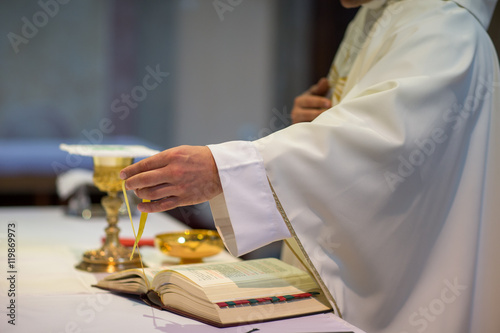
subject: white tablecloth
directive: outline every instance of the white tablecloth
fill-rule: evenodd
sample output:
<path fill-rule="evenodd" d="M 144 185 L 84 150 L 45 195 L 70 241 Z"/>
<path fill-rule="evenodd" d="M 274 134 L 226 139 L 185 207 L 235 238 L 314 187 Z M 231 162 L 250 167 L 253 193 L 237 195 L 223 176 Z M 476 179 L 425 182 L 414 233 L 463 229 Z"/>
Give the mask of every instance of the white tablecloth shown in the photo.
<path fill-rule="evenodd" d="M 103 218 L 94 218 L 90 220 L 65 215 L 61 207 L 31 208 L 0 208 L 0 332 L 193 332 L 246 332 L 257 328 L 259 333 L 272 332 L 363 332 L 332 314 L 323 314 L 231 328 L 219 329 L 164 311 L 154 309 L 136 299 L 115 295 L 90 286 L 105 275 L 102 273 L 94 274 L 77 270 L 73 267 L 79 262 L 84 251 L 99 247 L 106 223 Z M 156 233 L 186 229 L 184 225 L 165 214 L 150 214 L 142 238 L 152 238 Z M 145 262 L 151 266 L 158 266 L 163 263 L 172 263 L 173 258 L 169 258 L 153 248 L 143 247 L 141 253 Z M 129 220 L 123 217 L 118 224 L 121 229 L 120 237 L 132 237 L 132 231 Z M 237 260 L 224 252 L 208 260 Z M 10 244 L 15 244 L 15 261 L 11 260 L 9 265 L 9 248 Z M 9 316 L 11 304 L 15 305 L 15 321 Z M 14 230 L 14 238 L 8 239 L 9 228 Z"/>

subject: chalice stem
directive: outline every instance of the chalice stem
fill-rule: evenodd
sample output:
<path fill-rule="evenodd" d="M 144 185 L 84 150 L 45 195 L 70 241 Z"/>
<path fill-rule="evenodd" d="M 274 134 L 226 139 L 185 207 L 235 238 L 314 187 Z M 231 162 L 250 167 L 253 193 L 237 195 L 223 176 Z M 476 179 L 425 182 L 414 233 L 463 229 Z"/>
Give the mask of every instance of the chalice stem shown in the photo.
<path fill-rule="evenodd" d="M 119 210 L 122 204 L 122 200 L 117 196 L 117 192 L 108 192 L 108 195 L 102 198 L 101 203 L 104 208 L 106 212 L 106 217 L 108 224 L 105 230 L 106 234 L 106 239 L 102 249 L 109 249 L 121 247 L 119 240 L 119 234 L 120 230 L 117 224 L 118 220 Z"/>

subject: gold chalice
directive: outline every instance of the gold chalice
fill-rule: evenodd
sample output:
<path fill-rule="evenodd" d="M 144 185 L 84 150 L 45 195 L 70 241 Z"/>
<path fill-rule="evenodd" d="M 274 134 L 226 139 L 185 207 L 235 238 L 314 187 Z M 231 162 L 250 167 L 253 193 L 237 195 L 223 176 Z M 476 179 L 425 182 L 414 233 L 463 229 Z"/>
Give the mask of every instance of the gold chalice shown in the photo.
<path fill-rule="evenodd" d="M 127 248 L 120 244 L 118 235 L 120 230 L 117 226 L 119 215 L 119 210 L 122 205 L 123 201 L 117 194 L 122 190 L 122 181 L 119 177 L 120 170 L 133 163 L 133 158 L 129 157 L 111 157 L 93 156 L 94 168 L 93 180 L 98 189 L 108 194 L 102 198 L 101 203 L 105 210 L 108 225 L 105 229 L 106 235 L 105 241 L 101 248 L 85 252 L 81 262 L 75 267 L 79 269 L 90 272 L 114 272 L 131 268 L 141 267 L 141 261 L 139 256 L 136 251 L 130 260 L 131 249 Z"/>
<path fill-rule="evenodd" d="M 169 256 L 180 258 L 180 264 L 202 263 L 202 258 L 212 256 L 219 253 L 224 247 L 223 243 L 218 233 L 214 230 L 194 229 L 177 232 L 173 232 L 161 234 L 155 236 L 155 246 L 160 249 L 160 251 Z"/>

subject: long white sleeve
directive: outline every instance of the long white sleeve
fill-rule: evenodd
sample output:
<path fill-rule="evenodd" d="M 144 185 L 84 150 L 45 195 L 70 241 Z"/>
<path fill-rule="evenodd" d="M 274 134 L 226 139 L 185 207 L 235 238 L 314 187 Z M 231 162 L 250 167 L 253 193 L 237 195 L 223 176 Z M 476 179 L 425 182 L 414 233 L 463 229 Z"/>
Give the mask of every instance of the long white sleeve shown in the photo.
<path fill-rule="evenodd" d="M 217 165 L 224 193 L 209 201 L 217 229 L 221 235 L 228 250 L 235 256 L 239 256 L 275 241 L 290 237 L 287 227 L 277 209 L 268 181 L 262 158 L 253 143 L 244 141 L 234 141 L 220 144 L 208 146 L 212 153 Z"/>

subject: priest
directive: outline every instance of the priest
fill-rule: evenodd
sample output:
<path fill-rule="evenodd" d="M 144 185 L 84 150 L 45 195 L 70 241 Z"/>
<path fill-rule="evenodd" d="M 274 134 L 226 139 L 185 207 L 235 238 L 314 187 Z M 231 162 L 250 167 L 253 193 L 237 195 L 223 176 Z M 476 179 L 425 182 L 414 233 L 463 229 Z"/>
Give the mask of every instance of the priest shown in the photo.
<path fill-rule="evenodd" d="M 340 0 L 345 7 L 361 5 L 334 60 L 327 82 L 323 80 L 307 94 L 296 99 L 293 115 L 296 124 L 254 142 L 230 142 L 204 147 L 182 146 L 167 150 L 124 169 L 120 175 L 139 197 L 154 201 L 138 205 L 141 211 L 155 212 L 209 200 L 217 227 L 232 254 L 241 255 L 274 241 L 297 236 L 315 271 L 333 296 L 338 315 L 367 332 L 500 332 L 500 318 L 495 311 L 500 295 L 500 266 L 496 257 L 500 252 L 500 201 L 500 80 L 498 58 L 486 31 L 497 0 Z"/>

